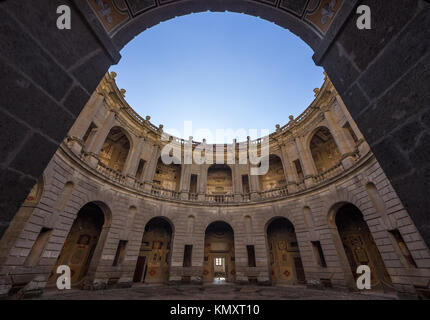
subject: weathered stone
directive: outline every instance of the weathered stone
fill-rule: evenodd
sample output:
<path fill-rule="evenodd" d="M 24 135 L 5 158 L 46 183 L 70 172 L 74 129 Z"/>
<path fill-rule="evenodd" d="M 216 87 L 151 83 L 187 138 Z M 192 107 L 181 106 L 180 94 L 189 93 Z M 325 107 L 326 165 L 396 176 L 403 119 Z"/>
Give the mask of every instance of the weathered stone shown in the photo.
<path fill-rule="evenodd" d="M 57 100 L 60 101 L 65 94 L 72 83 L 71 77 L 67 74 L 65 70 L 60 67 L 55 60 L 51 58 L 37 42 L 11 18 L 9 14 L 5 12 L 3 7 L 0 7 L 0 41 L 2 44 L 0 48 L 0 52 L 2 59 L 6 60 L 20 70 L 35 83 Z"/>
<path fill-rule="evenodd" d="M 10 157 L 13 152 L 18 148 L 29 131 L 29 129 L 19 123 L 8 115 L 0 112 L 0 163 L 2 163 Z"/>
<path fill-rule="evenodd" d="M 404 0 L 388 9 L 386 1 L 361 1 L 355 6 L 364 5 L 370 6 L 371 12 L 371 30 L 361 30 L 357 28 L 357 22 L 358 16 L 355 11 L 353 13 L 340 34 L 338 40 L 342 45 L 347 53 L 358 67 L 363 71 L 367 68 L 372 61 L 377 57 L 384 48 L 399 32 L 412 17 L 416 14 L 418 6 L 419 0 Z"/>
<path fill-rule="evenodd" d="M 371 99 L 376 98 L 382 94 L 387 89 L 400 78 L 424 56 L 427 54 L 430 47 L 430 39 L 428 36 L 428 31 L 430 28 L 430 6 L 426 9 L 421 11 L 401 32 L 393 42 L 387 45 L 377 58 L 364 72 L 360 79 L 360 83 L 363 88 Z M 408 92 L 401 92 L 402 95 Z M 421 70 L 421 74 L 425 73 Z M 413 84 L 417 84 L 415 81 Z"/>

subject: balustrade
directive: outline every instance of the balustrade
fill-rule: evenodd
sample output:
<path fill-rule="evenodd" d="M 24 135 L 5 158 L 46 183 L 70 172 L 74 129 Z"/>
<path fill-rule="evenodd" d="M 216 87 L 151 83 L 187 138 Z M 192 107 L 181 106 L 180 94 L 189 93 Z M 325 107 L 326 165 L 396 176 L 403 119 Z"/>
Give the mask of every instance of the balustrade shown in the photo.
<path fill-rule="evenodd" d="M 205 194 L 203 199 L 199 199 L 197 193 L 190 193 L 183 199 L 180 192 L 174 190 L 170 190 L 154 184 L 149 191 L 145 188 L 145 183 L 133 177 L 126 177 L 120 172 L 107 166 L 100 161 L 95 168 L 87 166 L 88 170 L 94 170 L 99 174 L 109 180 L 140 192 L 164 199 L 168 199 L 186 201 L 218 204 L 239 203 L 259 201 L 255 199 L 251 200 L 251 193 L 243 193 L 239 198 L 235 198 L 233 194 L 216 195 L 212 194 Z M 333 167 L 319 174 L 313 176 L 314 187 L 335 177 L 341 176 L 345 172 L 351 169 L 345 170 L 341 161 Z M 287 191 L 289 187 L 285 186 L 259 192 L 259 200 L 283 198 L 293 193 Z M 307 188 L 303 181 L 296 184 L 296 192 L 304 192 Z M 74 155 L 82 162 L 87 163 L 87 159 L 84 152 Z M 357 164 L 362 157 L 357 150 L 353 155 L 354 162 Z M 62 145 L 62 148 L 69 151 L 70 154 L 74 154 L 67 144 L 67 139 Z"/>

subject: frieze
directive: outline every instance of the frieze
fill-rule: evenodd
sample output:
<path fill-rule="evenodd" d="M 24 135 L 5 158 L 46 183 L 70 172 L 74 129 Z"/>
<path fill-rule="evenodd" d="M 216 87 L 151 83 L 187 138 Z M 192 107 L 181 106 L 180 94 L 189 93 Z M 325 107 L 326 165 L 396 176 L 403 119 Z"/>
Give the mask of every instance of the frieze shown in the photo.
<path fill-rule="evenodd" d="M 314 32 L 321 38 L 325 35 L 343 4 L 344 0 L 253 0 L 252 2 L 258 3 L 262 6 L 271 7 L 301 21 L 313 29 Z M 172 4 L 173 3 L 185 2 L 185 0 L 88 0 L 89 4 L 108 34 L 112 37 L 125 26 L 143 14 L 147 13 Z M 211 4 L 211 1 L 218 5 L 220 1 L 210 0 L 200 0 Z M 225 10 L 229 10 L 229 2 L 226 0 Z M 191 14 L 192 8 L 189 9 Z"/>

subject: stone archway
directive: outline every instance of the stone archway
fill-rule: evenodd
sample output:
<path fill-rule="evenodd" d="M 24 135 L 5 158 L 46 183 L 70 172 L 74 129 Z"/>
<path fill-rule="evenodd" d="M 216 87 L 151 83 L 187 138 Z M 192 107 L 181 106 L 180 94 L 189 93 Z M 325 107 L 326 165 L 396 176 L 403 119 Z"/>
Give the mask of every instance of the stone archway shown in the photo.
<path fill-rule="evenodd" d="M 286 176 L 284 171 L 284 167 L 281 158 L 278 156 L 270 153 L 269 158 L 269 168 L 266 174 L 259 176 L 259 185 L 261 191 L 266 191 L 284 187 L 287 185 Z"/>
<path fill-rule="evenodd" d="M 180 190 L 181 174 L 181 166 L 178 161 L 174 161 L 170 164 L 164 164 L 161 157 L 158 160 L 155 172 L 153 179 L 153 184 L 164 189 L 178 192 Z"/>
<path fill-rule="evenodd" d="M 322 173 L 331 168 L 340 162 L 342 158 L 333 136 L 330 131 L 327 127 L 319 127 L 313 134 L 309 144 L 309 146 L 314 163 L 317 173 Z"/>
<path fill-rule="evenodd" d="M 272 284 L 303 284 L 306 282 L 305 275 L 294 227 L 292 223 L 287 218 L 279 217 L 271 220 L 268 224 L 266 229 L 268 249 L 269 269 L 269 273 L 271 278 Z"/>
<path fill-rule="evenodd" d="M 105 215 L 100 206 L 93 202 L 89 202 L 80 209 L 64 243 L 55 265 L 48 280 L 48 285 L 54 285 L 58 276 L 56 272 L 58 266 L 63 265 L 69 266 L 71 271 L 71 285 L 77 287 L 83 287 L 89 283 L 88 275 L 90 270 L 90 266 L 95 264 L 91 261 L 95 258 L 96 248 L 100 246 L 102 231 L 103 226 L 106 224 Z"/>
<path fill-rule="evenodd" d="M 208 225 L 205 232 L 204 252 L 203 271 L 203 282 L 214 282 L 218 283 L 227 282 L 234 282 L 236 277 L 234 238 L 234 232 L 232 228 L 228 223 L 221 221 L 215 221 Z"/>
<path fill-rule="evenodd" d="M 154 217 L 146 224 L 145 228 L 133 278 L 133 282 L 154 283 L 165 283 L 169 280 L 170 263 L 172 243 L 173 229 L 171 223 L 163 217 Z"/>
<path fill-rule="evenodd" d="M 131 141 L 132 141 L 127 132 L 121 127 L 116 126 L 111 128 L 99 153 L 98 156 L 101 162 L 106 166 L 115 170 L 119 172 L 123 172 L 126 161 L 130 151 L 132 147 Z"/>
<path fill-rule="evenodd" d="M 233 188 L 233 176 L 232 171 L 229 165 L 225 164 L 213 164 L 208 168 L 207 175 L 207 188 L 206 192 L 211 195 L 218 196 L 232 195 L 234 191 Z"/>
<path fill-rule="evenodd" d="M 0 136 L 11 138 L 2 140 L 3 150 L 0 185 L 7 186 L 13 182 L 14 188 L 3 188 L 4 198 L 0 223 L 0 236 L 4 233 L 14 215 L 39 177 L 84 105 L 109 67 L 120 60 L 119 50 L 135 36 L 147 28 L 172 17 L 205 10 L 242 12 L 261 17 L 287 28 L 300 37 L 315 50 L 314 61 L 324 67 L 351 114 L 406 207 L 426 242 L 430 245 L 430 198 L 426 196 L 430 163 L 424 155 L 430 154 L 427 129 L 430 111 L 427 85 L 430 81 L 429 35 L 430 31 L 430 4 L 426 0 L 376 1 L 371 4 L 373 23 L 373 30 L 358 30 L 356 9 L 360 4 L 370 5 L 364 0 L 343 1 L 316 0 L 308 1 L 186 0 L 159 2 L 127 0 L 127 9 L 119 1 L 105 0 L 98 2 L 91 0 L 69 0 L 74 25 L 71 30 L 56 29 L 56 8 L 65 2 L 58 0 L 41 6 L 39 2 L 5 0 L 0 5 L 0 18 L 4 23 L 1 67 L 3 74 L 1 85 L 8 89 L 1 92 L 0 99 L 3 103 L 0 109 Z M 401 137 L 409 134 L 418 141 L 414 146 L 405 146 Z M 107 28 L 105 21 L 113 25 Z"/>
<path fill-rule="evenodd" d="M 352 275 L 356 280 L 358 276 L 356 272 L 359 265 L 369 265 L 371 272 L 371 286 L 372 290 L 383 291 L 394 291 L 390 276 L 387 270 L 367 224 L 360 210 L 354 205 L 349 203 L 345 203 L 338 208 L 335 214 L 335 222 Z"/>

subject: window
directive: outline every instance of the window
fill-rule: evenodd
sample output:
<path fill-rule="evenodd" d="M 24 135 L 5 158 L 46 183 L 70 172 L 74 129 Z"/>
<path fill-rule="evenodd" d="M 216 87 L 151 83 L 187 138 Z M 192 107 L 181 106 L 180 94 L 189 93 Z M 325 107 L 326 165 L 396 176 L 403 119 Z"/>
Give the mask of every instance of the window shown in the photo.
<path fill-rule="evenodd" d="M 82 139 L 84 145 L 85 144 L 90 140 L 89 139 L 93 137 L 95 134 L 97 130 L 97 126 L 92 122 L 91 123 L 87 130 Z"/>
<path fill-rule="evenodd" d="M 138 168 L 136 172 L 136 177 L 138 180 L 142 180 L 143 179 L 143 175 L 146 162 L 145 160 L 141 159 L 140 160 L 138 166 Z"/>
<path fill-rule="evenodd" d="M 304 175 L 302 167 L 299 159 L 298 159 L 294 161 L 293 160 L 294 166 L 295 166 L 298 177 L 298 178 L 300 182 L 304 180 Z"/>
<path fill-rule="evenodd" d="M 191 267 L 192 265 L 192 245 L 185 245 L 184 252 L 183 263 L 183 267 Z"/>
<path fill-rule="evenodd" d="M 244 194 L 248 194 L 250 191 L 249 184 L 249 180 L 248 175 L 242 175 L 242 182 L 243 192 Z"/>
<path fill-rule="evenodd" d="M 327 267 L 326 261 L 324 255 L 321 245 L 320 241 L 311 241 L 317 262 L 317 264 L 321 267 Z"/>
<path fill-rule="evenodd" d="M 215 265 L 218 266 L 222 266 L 222 258 L 215 258 Z"/>
<path fill-rule="evenodd" d="M 396 229 L 394 230 L 389 231 L 392 236 L 395 240 L 398 246 L 399 250 L 410 267 L 418 268 L 417 267 L 416 263 L 414 260 L 411 253 L 408 248 L 399 230 Z"/>
<path fill-rule="evenodd" d="M 191 174 L 190 183 L 190 193 L 195 194 L 197 193 L 197 175 L 193 174 Z"/>
<path fill-rule="evenodd" d="M 256 265 L 255 250 L 254 245 L 247 245 L 248 261 L 248 267 L 256 267 Z"/>
<path fill-rule="evenodd" d="M 125 256 L 125 252 L 126 246 L 128 241 L 122 240 L 120 240 L 118 246 L 114 260 L 113 265 L 113 266 L 117 266 L 122 264 L 123 261 Z"/>
<path fill-rule="evenodd" d="M 347 131 L 350 135 L 355 143 L 357 143 L 358 139 L 350 124 L 348 123 L 350 122 L 346 122 L 344 126 L 343 125 L 343 129 Z"/>

